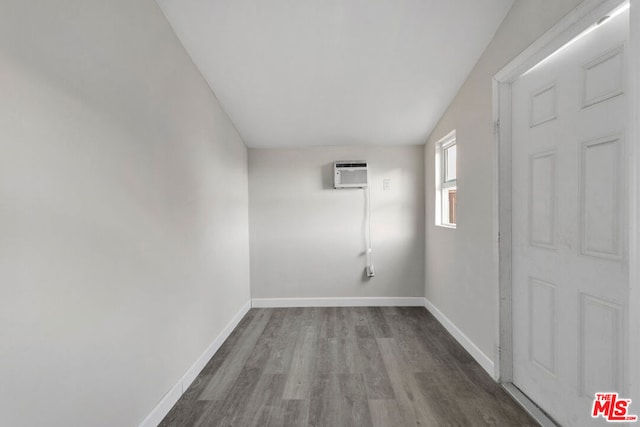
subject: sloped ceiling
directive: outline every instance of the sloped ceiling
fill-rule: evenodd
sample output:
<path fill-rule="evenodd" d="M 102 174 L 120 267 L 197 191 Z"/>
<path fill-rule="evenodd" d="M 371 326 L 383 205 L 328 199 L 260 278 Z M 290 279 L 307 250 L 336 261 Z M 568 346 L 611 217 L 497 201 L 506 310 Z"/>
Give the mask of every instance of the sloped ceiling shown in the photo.
<path fill-rule="evenodd" d="M 352 145 L 357 144 L 390 145 L 423 144 L 464 81 L 511 6 L 514 0 L 157 0 L 188 52 L 210 85 L 249 147 L 292 147 L 322 145 Z"/>

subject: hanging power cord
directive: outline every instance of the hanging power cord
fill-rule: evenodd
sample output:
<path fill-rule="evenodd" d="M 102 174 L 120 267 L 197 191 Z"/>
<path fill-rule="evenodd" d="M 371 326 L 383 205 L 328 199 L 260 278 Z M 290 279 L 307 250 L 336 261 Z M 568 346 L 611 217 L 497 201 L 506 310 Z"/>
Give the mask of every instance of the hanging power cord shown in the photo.
<path fill-rule="evenodd" d="M 370 189 L 368 185 L 364 189 L 366 201 L 366 234 L 365 238 L 366 252 L 366 275 L 369 277 L 374 277 L 375 273 L 373 265 L 372 254 L 371 222 L 371 204 Z"/>

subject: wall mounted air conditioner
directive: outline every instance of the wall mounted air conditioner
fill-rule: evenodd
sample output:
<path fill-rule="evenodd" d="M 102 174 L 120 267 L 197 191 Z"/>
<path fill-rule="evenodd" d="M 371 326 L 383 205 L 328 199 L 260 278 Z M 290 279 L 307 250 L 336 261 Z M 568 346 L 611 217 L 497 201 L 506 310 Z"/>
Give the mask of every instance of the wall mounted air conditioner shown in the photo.
<path fill-rule="evenodd" d="M 368 186 L 367 163 L 364 161 L 336 161 L 334 164 L 334 188 L 338 189 L 343 188 L 365 188 Z"/>

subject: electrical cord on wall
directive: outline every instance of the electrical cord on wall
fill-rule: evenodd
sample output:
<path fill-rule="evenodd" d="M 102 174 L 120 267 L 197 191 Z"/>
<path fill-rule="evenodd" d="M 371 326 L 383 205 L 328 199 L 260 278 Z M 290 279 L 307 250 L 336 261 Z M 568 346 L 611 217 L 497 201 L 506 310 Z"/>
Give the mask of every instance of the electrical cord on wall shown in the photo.
<path fill-rule="evenodd" d="M 373 265 L 372 248 L 371 225 L 371 205 L 370 188 L 368 185 L 362 190 L 364 190 L 366 201 L 366 233 L 365 237 L 366 253 L 366 273 L 368 277 L 374 277 L 375 273 Z"/>

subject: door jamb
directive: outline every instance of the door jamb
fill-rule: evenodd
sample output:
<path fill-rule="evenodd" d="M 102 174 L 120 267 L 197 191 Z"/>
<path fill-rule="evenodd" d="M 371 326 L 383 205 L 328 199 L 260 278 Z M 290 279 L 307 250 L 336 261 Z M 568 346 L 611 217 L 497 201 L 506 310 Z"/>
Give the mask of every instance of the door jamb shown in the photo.
<path fill-rule="evenodd" d="M 629 161 L 629 210 L 629 294 L 627 327 L 628 333 L 628 349 L 629 359 L 627 366 L 629 372 L 627 385 L 630 396 L 635 401 L 634 410 L 638 413 L 638 402 L 640 402 L 640 367 L 637 362 L 640 358 L 640 337 L 638 333 L 640 329 L 640 81 L 632 76 L 640 76 L 640 2 L 636 0 L 631 0 L 628 54 L 628 66 L 629 110 L 628 121 L 629 125 L 627 150 Z"/>
<path fill-rule="evenodd" d="M 496 332 L 498 346 L 494 377 L 503 383 L 513 383 L 512 304 L 511 259 L 512 255 L 511 198 L 511 85 L 521 74 L 545 58 L 586 29 L 605 14 L 624 2 L 624 0 L 585 0 L 497 73 L 493 76 L 493 115 L 495 152 L 494 163 L 494 219 L 494 263 L 498 280 L 498 318 Z M 640 131 L 640 83 L 630 77 L 640 75 L 640 0 L 630 0 L 630 31 L 628 55 L 628 107 L 629 115 L 627 135 L 629 210 L 629 300 L 626 326 L 628 341 L 625 364 L 627 375 L 626 392 L 636 402 L 640 402 L 640 365 L 628 362 L 640 360 L 640 336 L 633 336 L 631 331 L 640 331 L 640 149 L 639 145 Z M 634 413 L 640 412 L 636 403 Z"/>

